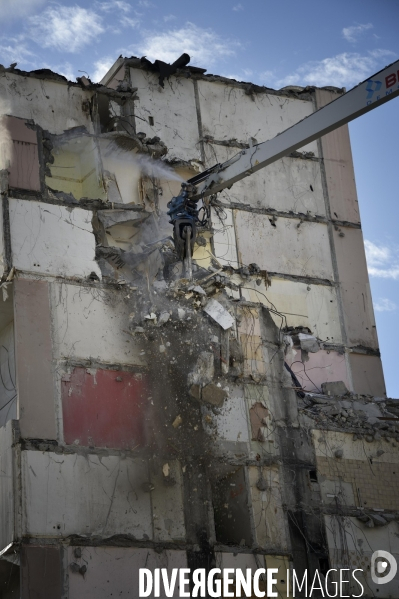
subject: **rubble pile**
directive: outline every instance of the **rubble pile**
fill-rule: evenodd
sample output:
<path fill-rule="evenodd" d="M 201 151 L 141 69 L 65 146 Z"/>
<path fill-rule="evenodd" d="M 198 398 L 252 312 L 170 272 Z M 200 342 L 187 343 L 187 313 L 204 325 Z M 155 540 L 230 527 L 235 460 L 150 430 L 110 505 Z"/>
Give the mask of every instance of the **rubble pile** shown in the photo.
<path fill-rule="evenodd" d="M 374 398 L 370 396 L 364 396 L 346 392 L 344 396 L 331 396 L 319 394 L 305 394 L 304 398 L 299 401 L 299 411 L 305 421 L 318 428 L 324 428 L 354 433 L 354 441 L 363 439 L 368 442 L 378 441 L 384 439 L 395 447 L 399 444 L 399 419 L 391 410 L 398 409 L 389 405 L 395 402 L 389 400 Z"/>

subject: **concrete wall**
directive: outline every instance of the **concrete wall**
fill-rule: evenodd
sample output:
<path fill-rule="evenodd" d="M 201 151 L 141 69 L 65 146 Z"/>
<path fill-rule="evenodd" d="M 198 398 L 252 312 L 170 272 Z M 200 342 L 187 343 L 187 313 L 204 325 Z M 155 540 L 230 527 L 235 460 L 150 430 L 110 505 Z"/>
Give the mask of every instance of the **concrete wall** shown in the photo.
<path fill-rule="evenodd" d="M 335 226 L 331 232 L 332 236 L 331 247 L 336 260 L 336 278 L 340 285 L 343 320 L 348 346 L 366 346 L 374 349 L 378 348 L 378 342 L 369 283 L 362 232 L 355 228 Z M 359 225 L 360 218 L 351 151 L 348 126 L 346 125 L 322 137 L 319 143 L 321 153 L 323 157 L 325 183 L 328 196 L 328 209 L 332 218 Z M 365 360 L 364 371 L 368 370 L 371 361 L 363 354 L 359 354 L 350 361 L 353 372 L 352 378 L 355 391 L 380 395 L 385 395 L 381 360 L 377 356 L 373 362 L 373 382 L 365 382 L 358 374 L 360 363 Z M 320 108 L 335 99 L 336 95 L 326 90 L 316 90 L 316 107 Z"/>
<path fill-rule="evenodd" d="M 10 199 L 11 242 L 14 266 L 19 270 L 39 274 L 50 274 L 54 276 L 77 277 L 88 277 L 92 271 L 101 279 L 101 272 L 97 264 L 94 260 L 95 248 L 95 241 L 91 222 L 92 216 L 91 212 L 79 208 L 69 209 L 63 206 L 54 206 L 40 202 L 14 199 Z"/>
<path fill-rule="evenodd" d="M 91 287 L 83 288 L 72 284 L 52 282 L 51 286 L 52 326 L 54 345 L 54 354 L 57 359 L 89 359 L 110 364 L 145 365 L 145 356 L 140 349 L 137 339 L 129 333 L 128 328 L 130 323 L 129 319 L 134 303 L 134 296 L 127 298 L 128 293 L 124 294 L 116 293 L 111 289 L 104 289 L 99 293 L 97 289 Z"/>
<path fill-rule="evenodd" d="M 322 481 L 335 481 L 346 485 L 346 500 L 350 503 L 346 505 L 354 505 L 368 509 L 397 510 L 399 485 L 397 478 L 399 459 L 395 437 L 392 441 L 384 438 L 369 441 L 363 439 L 354 441 L 353 434 L 328 431 L 321 433 L 314 433 L 317 468 Z M 335 458 L 335 450 L 342 450 L 343 458 Z M 324 500 L 328 502 L 327 494 L 331 488 L 328 484 Z M 352 492 L 347 488 L 352 485 Z"/>
<path fill-rule="evenodd" d="M 14 327 L 13 321 L 0 332 L 0 426 L 2 426 L 9 420 L 17 418 L 17 394 L 16 381 L 15 358 Z"/>
<path fill-rule="evenodd" d="M 201 116 L 204 135 L 210 135 L 217 140 L 235 139 L 245 143 L 252 137 L 260 142 L 268 140 L 304 118 L 313 112 L 313 106 L 311 101 L 298 100 L 265 93 L 250 95 L 246 94 L 244 89 L 223 83 L 216 83 L 199 80 L 198 85 Z M 317 144 L 313 142 L 300 150 L 313 151 L 317 156 Z"/>
<path fill-rule="evenodd" d="M 67 82 L 59 82 L 31 77 L 25 77 L 10 73 L 5 73 L 0 84 L 0 96 L 6 101 L 9 106 L 7 114 L 23 119 L 31 119 L 41 127 L 53 134 L 61 134 L 64 130 L 79 126 L 85 126 L 89 132 L 93 132 L 93 125 L 88 111 L 84 111 L 82 105 L 85 100 L 90 99 L 91 94 L 83 91 L 80 87 L 68 85 Z M 15 87 L 19 89 L 15 94 Z"/>
<path fill-rule="evenodd" d="M 399 583 L 396 576 L 390 583 L 377 584 L 372 581 L 370 573 L 371 555 L 382 548 L 392 554 L 397 561 L 399 561 L 398 530 L 398 523 L 392 523 L 385 527 L 369 528 L 353 518 L 326 517 L 326 528 L 330 551 L 331 568 L 342 568 L 359 569 L 363 572 L 357 572 L 356 576 L 364 587 L 364 596 L 395 597 L 399 591 Z M 359 594 L 361 590 L 358 584 L 352 584 L 352 590 L 353 594 Z M 344 544 L 341 539 L 345 539 Z"/>
<path fill-rule="evenodd" d="M 69 572 L 69 599 L 107 599 L 112 595 L 125 598 L 138 596 L 139 583 L 138 578 L 138 572 L 140 568 L 167 568 L 169 575 L 173 568 L 187 568 L 187 560 L 185 552 L 176 550 L 165 550 L 159 553 L 149 549 L 106 547 L 88 547 L 82 548 L 82 556 L 78 559 L 74 554 L 76 548 L 70 547 L 68 551 L 68 564 L 75 563 L 88 566 L 84 575 Z M 173 597 L 180 597 L 179 588 L 177 584 Z M 166 597 L 163 592 L 159 595 L 162 599 Z M 154 597 L 153 593 L 150 597 Z"/>
<path fill-rule="evenodd" d="M 142 460 L 125 457 L 89 454 L 83 455 L 60 455 L 51 452 L 27 451 L 22 454 L 22 477 L 27 499 L 23 506 L 23 534 L 34 535 L 44 535 L 57 538 L 73 534 L 109 536 L 113 534 L 130 535 L 137 539 L 153 538 L 150 495 L 141 488 L 144 483 L 148 482 L 149 476 L 147 465 Z M 43 486 L 43 479 L 48 482 Z"/>
<path fill-rule="evenodd" d="M 15 507 L 16 498 L 14 488 L 16 484 L 15 452 L 13 448 L 13 433 L 14 425 L 12 421 L 8 421 L 5 426 L 0 427 L 0 471 L 1 475 L 0 494 L 0 552 L 13 543 L 16 538 Z"/>
<path fill-rule="evenodd" d="M 240 262 L 244 264 L 255 262 L 264 270 L 292 275 L 315 277 L 331 280 L 332 272 L 331 256 L 329 250 L 327 229 L 324 224 L 306 222 L 301 224 L 299 219 L 278 219 L 274 227 L 267 216 L 239 211 L 234 213 Z"/>
<path fill-rule="evenodd" d="M 138 132 L 142 131 L 149 137 L 159 136 L 168 148 L 169 158 L 178 158 L 183 160 L 200 159 L 197 115 L 193 82 L 183 78 L 171 78 L 166 82 L 164 88 L 159 87 L 157 74 L 131 68 L 131 77 L 132 85 L 138 88 L 137 93 L 138 99 L 135 104 L 136 126 Z M 153 117 L 154 125 L 150 125 L 148 117 Z"/>
<path fill-rule="evenodd" d="M 26 189 L 38 191 L 41 189 L 39 171 L 38 143 L 36 131 L 27 127 L 27 123 L 25 119 L 18 119 L 14 117 L 6 117 L 5 121 L 5 125 L 9 131 L 13 143 L 12 158 L 9 173 L 9 186 L 21 189 Z"/>
<path fill-rule="evenodd" d="M 32 438 L 57 439 L 55 416 L 53 366 L 49 297 L 49 291 L 47 282 L 20 278 L 14 284 L 15 338 L 15 346 L 18 398 L 18 414 L 22 436 Z"/>

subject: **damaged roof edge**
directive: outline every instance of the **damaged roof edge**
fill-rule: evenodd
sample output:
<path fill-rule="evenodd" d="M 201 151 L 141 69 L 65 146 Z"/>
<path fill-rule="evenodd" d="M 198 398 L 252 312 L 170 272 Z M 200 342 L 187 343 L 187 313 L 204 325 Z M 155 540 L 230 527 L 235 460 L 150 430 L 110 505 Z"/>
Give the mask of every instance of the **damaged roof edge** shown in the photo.
<path fill-rule="evenodd" d="M 100 82 L 96 83 L 89 80 L 88 84 L 83 83 L 85 78 L 77 78 L 77 81 L 71 81 L 62 75 L 49 69 L 41 69 L 30 71 L 26 71 L 11 67 L 7 68 L 0 64 L 0 73 L 9 73 L 21 76 L 53 81 L 71 86 L 78 87 L 87 91 L 99 91 L 105 93 L 108 89 L 118 95 L 118 93 L 107 86 L 123 66 L 129 66 L 136 69 L 147 70 L 140 58 L 136 57 L 125 58 L 120 55 L 115 62 L 101 80 Z M 327 90 L 339 94 L 345 93 L 346 89 L 332 86 L 326 86 L 319 88 L 315 86 L 286 86 L 278 90 L 249 82 L 239 81 L 218 75 L 210 74 L 206 74 L 206 69 L 201 68 L 188 65 L 188 66 L 177 70 L 176 76 L 183 76 L 187 77 L 187 73 L 193 78 L 208 81 L 228 84 L 237 87 L 245 89 L 245 93 L 249 95 L 260 93 L 288 96 L 304 96 L 309 93 L 313 93 L 317 89 Z"/>
<path fill-rule="evenodd" d="M 125 65 L 125 60 L 126 60 L 121 54 L 111 67 L 99 82 L 101 85 L 108 86 L 108 84 L 114 77 L 120 69 L 122 67 Z"/>
<path fill-rule="evenodd" d="M 229 84 L 238 87 L 244 87 L 248 94 L 265 93 L 270 93 L 282 95 L 303 94 L 312 92 L 316 89 L 323 89 L 340 94 L 345 93 L 346 89 L 333 86 L 326 86 L 319 88 L 315 86 L 286 86 L 278 90 L 248 82 L 241 81 L 215 74 L 206 73 L 206 69 L 190 65 L 178 70 L 176 76 L 182 75 L 187 76 L 188 72 L 192 78 Z M 145 63 L 139 58 L 134 56 L 123 58 L 121 55 L 100 81 L 101 84 L 107 86 L 119 70 L 124 66 L 129 66 L 136 69 L 147 70 Z"/>

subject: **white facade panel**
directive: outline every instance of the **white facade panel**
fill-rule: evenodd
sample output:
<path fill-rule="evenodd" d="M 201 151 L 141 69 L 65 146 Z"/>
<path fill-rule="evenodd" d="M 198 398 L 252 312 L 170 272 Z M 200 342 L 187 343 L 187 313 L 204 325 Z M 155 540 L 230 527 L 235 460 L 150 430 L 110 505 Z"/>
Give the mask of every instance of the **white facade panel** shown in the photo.
<path fill-rule="evenodd" d="M 168 148 L 168 158 L 179 158 L 183 160 L 200 159 L 198 126 L 193 81 L 180 77 L 167 79 L 163 89 L 158 82 L 159 74 L 131 68 L 132 85 L 138 88 L 137 95 L 139 99 L 135 103 L 135 111 L 137 132 L 143 131 L 148 137 L 159 136 Z"/>
<path fill-rule="evenodd" d="M 93 212 L 77 208 L 72 209 L 62 206 L 58 206 L 40 202 L 10 198 L 10 217 L 13 264 L 18 270 L 47 275 L 71 277 L 88 277 L 93 271 L 101 279 L 101 272 L 95 260 L 95 241 L 92 225 Z"/>
<path fill-rule="evenodd" d="M 23 77 L 9 73 L 4 73 L 0 85 L 0 97 L 8 102 L 10 110 L 8 114 L 21 118 L 34 120 L 39 126 L 53 134 L 61 134 L 67 129 L 84 125 L 91 134 L 94 130 L 89 111 L 83 112 L 82 105 L 84 101 L 91 98 L 91 94 L 84 92 L 81 88 L 63 83 L 30 77 Z"/>
<path fill-rule="evenodd" d="M 314 111 L 312 102 L 265 93 L 256 93 L 251 96 L 245 93 L 245 89 L 222 83 L 209 82 L 200 80 L 198 83 L 203 131 L 204 135 L 210 135 L 219 140 L 228 140 L 233 138 L 245 143 L 252 137 L 260 143 L 268 140 L 310 115 Z M 317 143 L 313 142 L 301 148 L 301 151 L 312 151 L 317 156 Z"/>
<path fill-rule="evenodd" d="M 271 272 L 275 272 L 292 275 L 322 278 L 332 280 L 333 272 L 327 226 L 320 223 L 302 222 L 298 219 L 284 218 L 280 217 L 275 220 L 273 225 L 269 216 L 236 210 L 234 214 L 237 234 L 237 239 L 240 261 L 244 264 L 257 263 L 261 268 Z"/>
<path fill-rule="evenodd" d="M 91 358 L 102 362 L 140 365 L 145 364 L 145 356 L 140 354 L 137 338 L 132 336 L 128 331 L 131 310 L 124 297 L 111 290 L 101 290 L 101 294 L 97 289 L 86 288 L 82 294 L 82 287 L 67 284 L 51 283 L 54 352 L 57 358 L 75 357 L 84 359 Z"/>
<path fill-rule="evenodd" d="M 50 452 L 26 451 L 22 453 L 22 478 L 24 487 L 23 512 L 23 534 L 59 537 L 75 534 L 108 536 L 118 534 L 132 535 L 138 539 L 152 539 L 151 504 L 149 493 L 142 490 L 142 485 L 148 482 L 148 469 L 144 461 L 127 457 L 113 456 L 58 454 Z"/>
<path fill-rule="evenodd" d="M 169 580 L 173 568 L 187 568 L 187 560 L 185 551 L 164 550 L 160 553 L 148 548 L 87 547 L 83 548 L 82 558 L 77 559 L 74 554 L 74 548 L 68 547 L 68 563 L 75 563 L 88 566 L 84 576 L 78 573 L 70 573 L 68 582 L 69 592 L 69 599 L 108 599 L 112 597 L 133 598 L 139 597 L 139 568 L 146 568 L 152 571 L 156 568 L 167 568 Z M 180 596 L 178 580 L 172 597 L 176 598 Z M 166 595 L 161 584 L 160 598 L 165 599 Z M 154 597 L 153 592 L 150 597 Z"/>
<path fill-rule="evenodd" d="M 265 168 L 240 181 L 236 182 L 231 188 L 220 192 L 218 199 L 226 203 L 232 202 L 250 206 L 254 208 L 272 208 L 278 211 L 307 213 L 325 216 L 325 206 L 321 178 L 320 165 L 318 161 L 287 157 L 279 160 Z M 238 152 L 238 148 L 234 148 L 207 143 L 204 148 L 209 164 L 220 163 L 227 161 Z"/>

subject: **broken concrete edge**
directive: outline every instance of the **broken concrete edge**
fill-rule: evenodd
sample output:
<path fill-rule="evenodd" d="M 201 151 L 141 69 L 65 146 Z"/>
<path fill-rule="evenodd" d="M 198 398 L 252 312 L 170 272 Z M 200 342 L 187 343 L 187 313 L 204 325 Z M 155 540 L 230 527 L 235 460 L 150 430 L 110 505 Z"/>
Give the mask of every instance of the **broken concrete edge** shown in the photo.
<path fill-rule="evenodd" d="M 47 185 L 47 193 L 10 187 L 8 195 L 13 198 L 40 201 L 44 203 L 77 207 L 93 210 L 126 210 L 145 211 L 144 206 L 137 204 L 132 204 L 114 203 L 100 198 L 96 199 L 82 198 L 78 200 L 71 194 L 55 190 Z M 298 219 L 309 222 L 327 223 L 329 222 L 325 217 L 308 215 L 302 213 L 286 212 L 282 212 L 267 208 L 261 209 L 250 207 L 252 206 L 233 203 L 227 204 L 219 201 L 219 205 L 223 208 L 231 209 L 286 218 Z M 359 224 L 339 221 L 339 226 L 346 226 L 350 228 L 361 229 Z M 175 163 L 165 160 L 165 163 L 175 165 Z M 333 281 L 327 281 L 330 286 Z M 316 279 L 322 281 L 326 281 L 326 279 Z M 286 275 L 294 277 L 296 275 Z M 308 281 L 311 277 L 306 277 Z"/>
<path fill-rule="evenodd" d="M 338 95 L 345 91 L 340 88 L 326 87 L 318 88 L 314 86 L 300 87 L 295 85 L 295 89 L 288 87 L 282 88 L 278 90 L 264 86 L 260 86 L 249 82 L 244 82 L 213 74 L 205 74 L 206 69 L 192 66 L 188 66 L 182 69 L 178 69 L 174 75 L 178 77 L 185 77 L 189 76 L 194 79 L 228 84 L 245 90 L 248 95 L 251 95 L 260 93 L 291 97 L 299 97 L 302 99 L 312 99 L 316 89 L 325 89 L 332 91 Z M 39 69 L 30 71 L 26 71 L 15 68 L 6 68 L 0 64 L 0 73 L 8 73 L 20 76 L 52 81 L 66 85 L 80 88 L 89 91 L 106 94 L 118 98 L 135 95 L 137 89 L 133 88 L 128 92 L 119 92 L 102 83 L 93 83 L 90 79 L 88 85 L 80 78 L 75 82 L 70 80 L 56 72 L 49 69 Z M 141 62 L 141 58 L 135 57 L 123 58 L 123 62 L 118 65 L 118 70 L 124 67 L 130 67 L 143 70 L 150 70 Z"/>
<path fill-rule="evenodd" d="M 190 76 L 192 79 L 216 82 L 225 83 L 242 88 L 250 95 L 258 93 L 263 93 L 277 95 L 282 95 L 292 97 L 299 97 L 304 98 L 304 96 L 311 95 L 317 89 L 326 89 L 335 93 L 340 94 L 344 93 L 344 88 L 338 88 L 329 86 L 321 88 L 317 88 L 313 86 L 302 87 L 298 86 L 293 87 L 287 86 L 278 90 L 264 86 L 257 85 L 251 82 L 245 82 L 230 78 L 213 74 L 207 73 L 205 69 L 188 65 L 186 67 L 177 70 L 175 75 L 185 77 Z M 140 58 L 134 56 L 123 58 L 123 63 L 120 63 L 118 70 L 124 66 L 144 70 L 149 70 Z"/>
<path fill-rule="evenodd" d="M 44 204 L 57 205 L 74 208 L 81 208 L 94 211 L 107 210 L 120 210 L 140 212 L 144 212 L 145 208 L 139 204 L 128 204 L 112 202 L 98 198 L 98 199 L 81 198 L 80 200 L 75 199 L 73 195 L 60 191 L 54 190 L 47 186 L 47 193 L 44 193 L 22 189 L 14 188 L 9 187 L 8 197 L 18 199 L 35 201 L 39 201 Z"/>
<path fill-rule="evenodd" d="M 129 292 L 135 289 L 130 286 L 128 282 L 123 280 L 116 281 L 101 279 L 103 280 L 93 280 L 88 277 L 83 278 L 77 277 L 55 276 L 42 273 L 37 273 L 33 274 L 29 271 L 20 270 L 14 268 L 14 277 L 22 276 L 27 279 L 40 280 L 51 282 L 59 282 L 96 289 L 124 291 Z M 376 356 L 380 356 L 379 350 L 362 346 L 358 349 L 357 347 L 349 347 L 342 344 L 331 344 L 318 340 L 320 344 L 320 349 L 336 352 L 340 354 L 349 353 L 356 353 Z M 232 298 L 230 301 L 244 307 L 263 309 L 268 310 L 268 308 L 261 303 Z M 124 365 L 115 364 L 105 365 L 101 362 L 101 368 L 114 368 L 123 369 Z M 84 363 L 80 361 L 76 361 L 75 365 L 78 366 L 90 367 L 93 362 L 89 360 Z M 280 273 L 268 273 L 272 276 L 279 278 L 283 278 L 287 275 Z M 132 366 L 131 371 L 146 371 L 145 366 L 140 369 L 136 366 Z M 11 269 L 3 274 L 2 281 L 5 281 Z M 241 380 L 253 380 L 253 377 L 245 377 Z M 226 267 L 226 270 L 236 270 L 231 267 Z M 290 334 L 282 332 L 285 336 Z M 230 378 L 231 374 L 226 376 Z M 134 206 L 131 210 L 135 210 Z M 130 368 L 126 367 L 127 371 Z"/>
<path fill-rule="evenodd" d="M 39 69 L 30 71 L 26 71 L 15 68 L 6 68 L 0 64 L 0 73 L 9 73 L 15 75 L 43 80 L 55 81 L 55 82 L 67 85 L 69 87 L 76 87 L 88 91 L 105 94 L 115 98 L 121 99 L 130 98 L 134 96 L 138 88 L 132 88 L 128 91 L 121 92 L 108 87 L 100 83 L 95 83 L 85 77 L 83 78 L 78 78 L 75 82 L 67 79 L 66 77 L 50 69 Z"/>
<path fill-rule="evenodd" d="M 262 208 L 254 207 L 248 204 L 233 202 L 226 203 L 218 200 L 218 204 L 223 208 L 230 209 L 239 210 L 256 214 L 261 214 L 285 218 L 298 219 L 302 221 L 326 224 L 330 222 L 334 225 L 348 228 L 361 229 L 360 223 L 356 222 L 345 221 L 334 219 L 328 219 L 327 217 L 315 214 L 311 214 L 291 211 L 280 211 L 273 208 Z"/>

